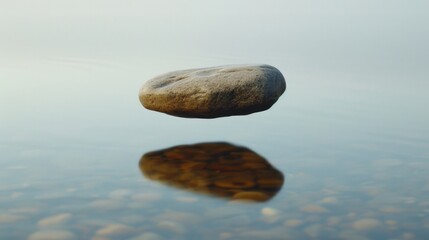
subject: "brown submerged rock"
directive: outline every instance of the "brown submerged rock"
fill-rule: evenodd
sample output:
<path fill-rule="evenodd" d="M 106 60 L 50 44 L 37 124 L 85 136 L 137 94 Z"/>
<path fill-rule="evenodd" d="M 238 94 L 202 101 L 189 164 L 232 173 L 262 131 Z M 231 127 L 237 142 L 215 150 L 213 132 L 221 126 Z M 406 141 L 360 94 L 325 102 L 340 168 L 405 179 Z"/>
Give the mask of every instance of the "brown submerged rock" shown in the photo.
<path fill-rule="evenodd" d="M 139 162 L 139 166 L 142 172 L 147 178 L 158 181 L 168 185 L 200 193 L 231 199 L 257 201 L 266 201 L 273 197 L 281 188 L 284 182 L 283 174 L 272 166 L 269 162 L 248 148 L 235 146 L 228 143 L 203 143 L 192 145 L 183 145 L 144 154 Z"/>
<path fill-rule="evenodd" d="M 236 115 L 245 115 L 269 109 L 278 99 L 282 95 L 286 88 L 286 83 L 284 77 L 278 69 L 269 65 L 231 65 L 225 66 L 175 71 L 158 76 L 146 82 L 139 91 L 139 98 L 143 106 L 148 109 L 161 112 L 180 117 L 195 118 L 213 118 Z"/>

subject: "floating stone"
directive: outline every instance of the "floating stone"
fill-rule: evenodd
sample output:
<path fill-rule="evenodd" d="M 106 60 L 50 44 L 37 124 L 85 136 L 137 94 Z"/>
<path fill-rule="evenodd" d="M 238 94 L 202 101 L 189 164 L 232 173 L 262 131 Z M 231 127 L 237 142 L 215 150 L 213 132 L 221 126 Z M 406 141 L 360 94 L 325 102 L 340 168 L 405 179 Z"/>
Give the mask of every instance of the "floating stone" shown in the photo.
<path fill-rule="evenodd" d="M 139 165 L 143 174 L 150 179 L 162 182 L 168 185 L 214 196 L 222 197 L 235 200 L 252 201 L 266 201 L 272 198 L 281 188 L 284 182 L 283 174 L 272 166 L 269 162 L 248 148 L 235 146 L 227 143 L 218 143 L 203 143 L 192 145 L 183 145 L 148 153 L 142 156 Z"/>
<path fill-rule="evenodd" d="M 140 100 L 144 107 L 151 110 L 162 112 L 175 116 L 191 118 L 213 118 L 237 115 L 245 115 L 269 109 L 278 99 L 282 95 L 286 88 L 286 83 L 284 77 L 278 69 L 268 65 L 231 65 L 225 66 L 175 71 L 161 75 L 150 80 L 145 83 L 140 90 L 139 95 Z"/>

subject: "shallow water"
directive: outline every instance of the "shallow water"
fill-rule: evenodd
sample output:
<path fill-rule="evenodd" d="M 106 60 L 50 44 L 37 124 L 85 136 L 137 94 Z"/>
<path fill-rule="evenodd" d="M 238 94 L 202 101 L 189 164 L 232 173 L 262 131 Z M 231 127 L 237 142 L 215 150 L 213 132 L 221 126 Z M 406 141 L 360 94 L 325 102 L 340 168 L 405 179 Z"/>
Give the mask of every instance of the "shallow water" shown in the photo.
<path fill-rule="evenodd" d="M 428 49 L 427 4 L 423 1 L 405 5 L 398 1 L 380 4 L 363 1 L 311 3 L 274 1 L 270 4 L 239 1 L 232 3 L 228 1 L 175 3 L 167 10 L 163 1 L 133 2 L 95 1 L 91 5 L 75 0 L 73 5 L 54 1 L 28 2 L 25 9 L 15 1 L 1 8 L 0 77 L 0 239 L 182 239 L 425 239 L 429 231 L 429 140 Z M 167 71 L 236 63 L 268 63 L 282 71 L 287 81 L 287 91 L 270 110 L 250 115 L 206 120 L 179 118 L 142 109 L 137 96 L 139 88 L 145 80 Z M 177 181 L 185 176 L 179 171 L 174 179 L 160 181 L 141 169 L 139 163 L 145 154 L 177 146 L 212 142 L 225 142 L 252 150 L 283 176 L 284 183 L 262 201 L 243 201 L 235 195 L 202 190 Z M 250 183 L 233 180 L 234 189 Z M 261 188 L 248 188 L 261 196 Z"/>

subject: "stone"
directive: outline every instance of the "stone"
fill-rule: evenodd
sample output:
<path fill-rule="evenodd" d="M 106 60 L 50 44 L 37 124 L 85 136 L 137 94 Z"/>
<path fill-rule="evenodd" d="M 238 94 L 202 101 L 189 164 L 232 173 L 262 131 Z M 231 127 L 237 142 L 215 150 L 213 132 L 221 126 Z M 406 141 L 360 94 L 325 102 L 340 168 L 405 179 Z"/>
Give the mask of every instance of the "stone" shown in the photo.
<path fill-rule="evenodd" d="M 278 99 L 282 95 L 286 88 L 286 83 L 284 78 L 280 71 L 274 67 L 267 65 L 230 65 L 223 66 L 175 71 L 161 75 L 147 81 L 140 90 L 139 95 L 140 102 L 147 109 L 161 112 L 175 116 L 190 118 L 213 118 L 237 115 L 245 115 L 269 109 Z"/>
<path fill-rule="evenodd" d="M 249 149 L 222 142 L 211 142 L 209 143 L 201 143 L 190 145 L 181 145 L 144 154 L 140 160 L 139 165 L 140 169 L 144 176 L 152 180 L 163 183 L 169 186 L 191 191 L 191 192 L 224 198 L 231 200 L 263 202 L 268 200 L 275 196 L 282 187 L 284 182 L 284 178 L 283 174 L 272 166 L 266 159 Z"/>

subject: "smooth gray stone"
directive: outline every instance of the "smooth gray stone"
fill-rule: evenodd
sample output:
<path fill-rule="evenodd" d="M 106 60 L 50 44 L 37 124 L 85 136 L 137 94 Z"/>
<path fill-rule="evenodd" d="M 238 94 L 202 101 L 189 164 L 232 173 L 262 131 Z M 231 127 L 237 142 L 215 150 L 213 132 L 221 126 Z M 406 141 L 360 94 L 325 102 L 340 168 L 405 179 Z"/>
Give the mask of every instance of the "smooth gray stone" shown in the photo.
<path fill-rule="evenodd" d="M 236 115 L 245 115 L 269 109 L 278 99 L 286 89 L 286 83 L 284 78 L 280 71 L 269 65 L 231 65 L 215 67 L 175 71 L 161 75 L 147 81 L 140 90 L 139 94 L 139 98 L 143 106 L 148 109 L 161 112 L 180 117 L 195 118 L 213 118 Z"/>

